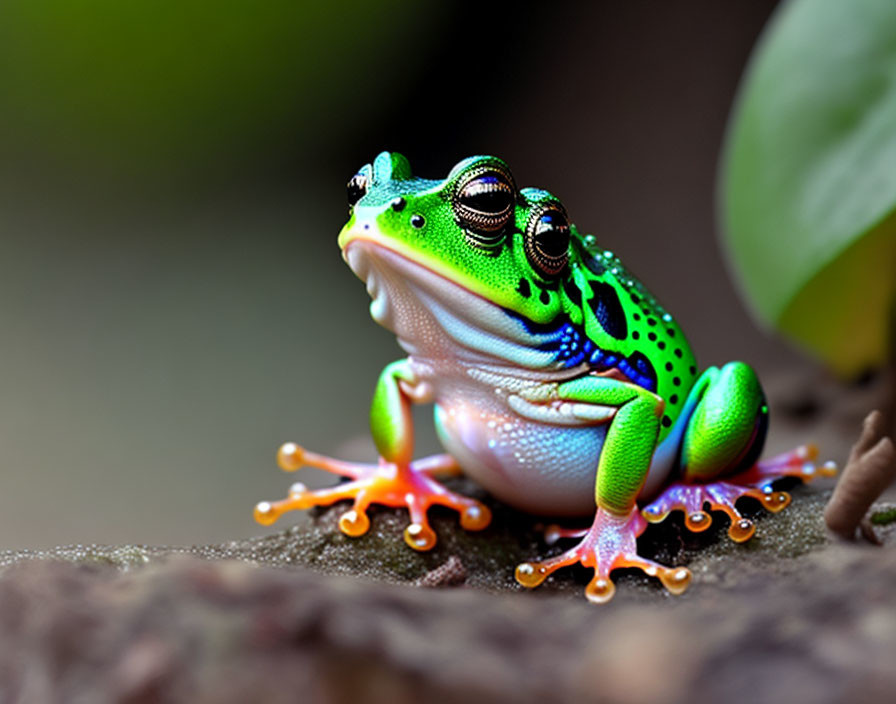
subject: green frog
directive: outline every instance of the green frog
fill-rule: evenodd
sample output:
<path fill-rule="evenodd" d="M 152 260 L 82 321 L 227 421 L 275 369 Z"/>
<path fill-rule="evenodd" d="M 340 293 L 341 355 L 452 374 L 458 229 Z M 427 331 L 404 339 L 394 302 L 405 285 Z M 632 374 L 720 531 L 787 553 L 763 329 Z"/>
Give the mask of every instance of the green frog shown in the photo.
<path fill-rule="evenodd" d="M 704 531 L 713 521 L 708 509 L 722 510 L 732 519 L 728 535 L 737 542 L 750 539 L 756 527 L 734 507 L 739 498 L 750 495 L 775 512 L 791 500 L 771 484 L 787 474 L 805 479 L 834 471 L 829 464 L 816 466 L 811 445 L 759 463 L 768 424 L 768 408 L 758 377 L 749 365 L 737 361 L 698 372 L 694 354 L 677 322 L 619 259 L 573 225 L 561 201 L 547 190 L 518 187 L 505 161 L 488 155 L 463 159 L 440 181 L 415 177 L 402 154 L 383 152 L 348 181 L 349 218 L 337 239 L 345 261 L 368 288 L 372 318 L 395 334 L 406 356 L 383 369 L 373 396 L 369 421 L 380 461 L 368 465 L 339 461 L 288 443 L 279 449 L 278 461 L 286 471 L 312 465 L 349 479 L 333 487 L 312 491 L 297 483 L 283 501 L 258 503 L 254 515 L 261 524 L 270 524 L 286 511 L 350 499 L 354 505 L 340 517 L 339 528 L 351 537 L 365 534 L 370 524 L 365 510 L 373 503 L 406 507 L 411 517 L 403 538 L 413 550 L 431 550 L 437 539 L 426 517 L 433 503 L 458 511 L 462 528 L 481 531 L 492 520 L 487 505 L 447 489 L 438 477 L 465 472 L 501 501 L 527 512 L 553 516 L 591 516 L 591 528 L 581 531 L 552 527 L 548 539 L 573 538 L 579 542 L 558 556 L 519 564 L 515 577 L 525 587 L 535 587 L 558 568 L 579 562 L 595 571 L 584 593 L 592 602 L 607 602 L 616 590 L 609 574 L 618 567 L 639 568 L 677 595 L 686 589 L 692 576 L 686 567 L 667 567 L 638 554 L 636 539 L 647 525 L 681 509 L 688 530 Z M 414 460 L 411 405 L 433 402 L 437 432 L 447 454 Z"/>

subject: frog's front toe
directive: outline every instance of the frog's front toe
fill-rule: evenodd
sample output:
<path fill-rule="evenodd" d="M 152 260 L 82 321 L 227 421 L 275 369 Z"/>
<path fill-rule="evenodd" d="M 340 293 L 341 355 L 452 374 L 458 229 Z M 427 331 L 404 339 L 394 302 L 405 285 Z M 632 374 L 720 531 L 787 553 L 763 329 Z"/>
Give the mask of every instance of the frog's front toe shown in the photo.
<path fill-rule="evenodd" d="M 377 465 L 346 462 L 307 451 L 293 443 L 287 443 L 278 451 L 278 462 L 284 471 L 294 471 L 303 466 L 312 466 L 346 477 L 349 481 L 328 488 L 309 490 L 300 483 L 293 484 L 287 498 L 277 501 L 261 501 L 254 510 L 255 520 L 264 525 L 272 525 L 283 513 L 293 510 L 330 505 L 341 500 L 353 500 L 353 506 L 339 518 L 339 529 L 351 537 L 361 536 L 369 530 L 370 522 L 366 509 L 372 504 L 408 508 L 411 522 L 404 532 L 404 540 L 412 548 L 423 551 L 433 548 L 438 540 L 428 521 L 427 512 L 431 505 L 440 505 L 459 511 L 461 527 L 470 530 L 482 530 L 491 522 L 491 511 L 480 502 L 448 490 L 434 478 L 439 475 L 457 473 L 457 462 L 448 455 L 439 455 L 412 462 L 407 466 L 381 461 Z"/>
<path fill-rule="evenodd" d="M 607 603 L 615 593 L 615 586 L 610 578 L 612 570 L 623 568 L 638 568 L 649 576 L 658 578 L 670 593 L 678 595 L 685 591 L 690 583 L 691 573 L 686 567 L 667 567 L 637 554 L 636 540 L 646 527 L 646 523 L 635 508 L 626 516 L 620 516 L 598 508 L 593 524 L 576 546 L 557 556 L 541 561 L 523 563 L 517 566 L 515 575 L 518 582 L 529 589 L 539 585 L 552 573 L 562 567 L 578 563 L 594 569 L 594 576 L 584 591 L 586 596 L 592 603 Z"/>
<path fill-rule="evenodd" d="M 706 509 L 722 511 L 730 517 L 729 537 L 736 542 L 744 542 L 752 537 L 755 532 L 755 524 L 736 509 L 736 502 L 743 497 L 752 497 L 771 512 L 781 511 L 791 503 L 790 493 L 773 490 L 774 481 L 787 477 L 795 477 L 807 481 L 819 476 L 834 476 L 837 468 L 830 462 L 816 465 L 817 450 L 813 445 L 808 445 L 755 464 L 746 471 L 731 476 L 701 483 L 693 482 L 675 482 L 666 487 L 659 496 L 643 509 L 642 514 L 649 523 L 660 523 L 673 511 L 679 510 L 685 513 L 685 525 L 691 532 L 702 532 L 710 527 L 712 519 Z"/>

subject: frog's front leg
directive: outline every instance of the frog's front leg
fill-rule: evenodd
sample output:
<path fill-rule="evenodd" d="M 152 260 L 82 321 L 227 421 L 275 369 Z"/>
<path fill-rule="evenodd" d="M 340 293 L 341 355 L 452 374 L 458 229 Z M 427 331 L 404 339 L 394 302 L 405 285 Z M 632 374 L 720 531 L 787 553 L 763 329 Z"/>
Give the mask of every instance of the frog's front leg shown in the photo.
<path fill-rule="evenodd" d="M 365 511 L 370 503 L 409 508 L 411 522 L 404 532 L 406 544 L 417 550 L 429 550 L 436 544 L 436 536 L 427 519 L 427 510 L 431 505 L 438 504 L 459 511 L 462 528 L 480 531 L 490 523 L 492 513 L 482 503 L 450 491 L 436 481 L 435 476 L 460 473 L 456 462 L 450 455 L 437 455 L 412 462 L 413 440 L 412 402 L 429 402 L 431 393 L 428 385 L 416 378 L 406 359 L 389 364 L 381 373 L 372 402 L 370 416 L 372 435 L 381 458 L 376 465 L 345 462 L 306 451 L 293 443 L 284 444 L 278 453 L 278 462 L 285 471 L 293 471 L 303 466 L 312 466 L 346 477 L 350 481 L 328 488 L 311 491 L 299 483 L 291 488 L 289 497 L 280 501 L 259 503 L 255 510 L 256 521 L 269 526 L 284 512 L 319 505 L 328 505 L 344 499 L 353 499 L 354 506 L 340 517 L 339 526 L 346 535 L 359 536 L 367 532 L 370 522 Z"/>
<path fill-rule="evenodd" d="M 768 409 L 762 389 L 754 370 L 743 362 L 732 362 L 721 368 L 710 368 L 700 376 L 689 394 L 678 421 L 665 441 L 680 444 L 680 480 L 668 485 L 644 510 L 643 515 L 649 522 L 660 522 L 674 510 L 684 511 L 686 527 L 695 532 L 706 530 L 712 522 L 706 508 L 723 511 L 730 517 L 729 537 L 739 543 L 747 540 L 756 532 L 753 522 L 742 516 L 735 506 L 737 499 L 746 496 L 754 498 L 772 512 L 780 511 L 790 503 L 790 494 L 771 488 L 774 481 L 788 475 L 807 480 L 819 475 L 831 475 L 836 471 L 831 462 L 818 466 L 813 462 L 818 452 L 814 446 L 805 446 L 762 462 L 756 462 L 763 446 L 768 422 Z"/>
<path fill-rule="evenodd" d="M 588 376 L 560 384 L 556 391 L 560 400 L 615 407 L 599 458 L 595 488 L 596 512 L 593 524 L 578 545 L 560 555 L 543 561 L 523 563 L 516 568 L 516 579 L 525 587 L 539 586 L 553 572 L 563 566 L 579 563 L 594 569 L 594 576 L 586 589 L 587 599 L 602 604 L 612 598 L 615 588 L 609 574 L 616 568 L 637 567 L 649 575 L 658 577 L 670 592 L 678 594 L 687 588 L 691 575 L 684 567 L 669 568 L 637 555 L 636 539 L 647 526 L 638 511 L 635 501 L 644 483 L 656 445 L 665 403 L 654 394 L 631 383 L 608 377 Z"/>

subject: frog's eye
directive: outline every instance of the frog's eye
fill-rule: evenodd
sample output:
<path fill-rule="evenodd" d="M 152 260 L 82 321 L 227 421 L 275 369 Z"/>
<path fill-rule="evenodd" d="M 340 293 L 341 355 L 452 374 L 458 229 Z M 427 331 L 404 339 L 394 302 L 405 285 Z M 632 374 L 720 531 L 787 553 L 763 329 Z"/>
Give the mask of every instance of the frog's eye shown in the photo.
<path fill-rule="evenodd" d="M 485 246 L 498 243 L 503 235 L 502 232 L 513 217 L 515 197 L 515 189 L 509 177 L 500 171 L 490 169 L 483 171 L 475 172 L 458 186 L 454 196 L 454 209 L 457 222 L 468 233 L 475 244 Z"/>
<path fill-rule="evenodd" d="M 368 187 L 368 178 L 365 173 L 359 172 L 350 179 L 347 185 L 347 197 L 350 209 L 367 193 Z"/>
<path fill-rule="evenodd" d="M 530 220 L 525 236 L 525 251 L 530 263 L 545 277 L 557 276 L 566 266 L 569 258 L 570 227 L 566 214 L 558 205 L 553 204 L 537 211 Z"/>

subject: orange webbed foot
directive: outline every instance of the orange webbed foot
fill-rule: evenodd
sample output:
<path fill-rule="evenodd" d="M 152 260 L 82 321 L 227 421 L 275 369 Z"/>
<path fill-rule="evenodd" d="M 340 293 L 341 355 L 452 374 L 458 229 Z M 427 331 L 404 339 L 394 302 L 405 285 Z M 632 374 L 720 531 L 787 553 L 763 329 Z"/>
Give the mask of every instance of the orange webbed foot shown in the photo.
<path fill-rule="evenodd" d="M 649 576 L 658 578 L 671 594 L 682 594 L 687 588 L 691 579 L 691 572 L 685 567 L 666 567 L 637 554 L 636 539 L 647 526 L 636 507 L 626 516 L 619 516 L 598 508 L 593 524 L 576 546 L 557 556 L 542 561 L 522 563 L 516 567 L 515 575 L 518 582 L 529 589 L 541 584 L 551 574 L 560 568 L 578 563 L 594 569 L 594 576 L 585 590 L 586 599 L 594 603 L 606 603 L 615 595 L 615 586 L 609 576 L 612 571 L 619 568 L 638 568 Z M 580 531 L 565 531 L 560 534 L 554 533 L 556 538 L 580 535 Z"/>
<path fill-rule="evenodd" d="M 792 498 L 788 492 L 774 490 L 773 485 L 776 480 L 786 477 L 794 477 L 806 481 L 822 476 L 834 476 L 837 470 L 833 462 L 826 462 L 820 465 L 815 463 L 818 452 L 814 445 L 805 445 L 794 450 L 758 463 L 738 474 L 702 483 L 677 481 L 664 488 L 658 497 L 643 509 L 642 514 L 649 523 L 660 523 L 673 511 L 679 510 L 685 513 L 685 526 L 692 532 L 703 532 L 711 526 L 712 519 L 706 508 L 722 511 L 730 517 L 729 537 L 736 542 L 745 542 L 755 534 L 755 524 L 736 508 L 737 499 L 747 496 L 757 500 L 770 512 L 779 512 L 790 504 Z"/>
<path fill-rule="evenodd" d="M 277 501 L 263 501 L 255 506 L 255 520 L 264 525 L 271 525 L 284 513 L 291 510 L 330 505 L 341 500 L 353 500 L 353 506 L 339 518 L 339 529 L 348 536 L 357 537 L 366 533 L 371 525 L 366 509 L 372 504 L 409 508 L 411 522 L 404 532 L 404 540 L 412 548 L 423 551 L 433 548 L 438 538 L 428 522 L 427 511 L 431 505 L 440 505 L 459 511 L 461 527 L 470 530 L 483 530 L 491 521 L 491 511 L 482 503 L 449 490 L 438 482 L 434 477 L 460 473 L 456 461 L 448 455 L 437 455 L 412 462 L 405 466 L 381 460 L 377 465 L 347 462 L 310 452 L 293 443 L 285 443 L 278 452 L 278 463 L 284 471 L 294 471 L 303 466 L 311 466 L 345 477 L 350 481 L 331 487 L 309 491 L 301 482 L 291 487 L 287 498 Z"/>

